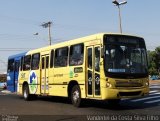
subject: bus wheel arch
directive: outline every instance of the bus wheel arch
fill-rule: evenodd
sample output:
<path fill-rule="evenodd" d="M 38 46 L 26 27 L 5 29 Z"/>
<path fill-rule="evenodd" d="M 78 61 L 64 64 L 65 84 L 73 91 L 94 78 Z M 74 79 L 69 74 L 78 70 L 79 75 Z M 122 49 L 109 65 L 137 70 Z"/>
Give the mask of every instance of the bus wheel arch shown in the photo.
<path fill-rule="evenodd" d="M 70 99 L 72 103 L 75 107 L 80 107 L 81 103 L 81 91 L 77 81 L 73 80 L 72 82 L 71 80 L 68 86 L 68 96 Z"/>
<path fill-rule="evenodd" d="M 72 89 L 75 85 L 78 85 L 78 82 L 75 80 L 71 80 L 68 85 L 68 89 L 67 90 L 69 99 L 71 97 L 71 93 Z"/>

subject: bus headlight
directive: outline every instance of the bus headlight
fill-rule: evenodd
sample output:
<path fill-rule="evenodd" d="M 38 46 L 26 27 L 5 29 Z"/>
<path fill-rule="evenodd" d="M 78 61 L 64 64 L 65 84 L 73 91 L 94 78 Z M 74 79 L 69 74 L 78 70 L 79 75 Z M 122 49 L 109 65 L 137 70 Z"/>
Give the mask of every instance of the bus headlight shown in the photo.
<path fill-rule="evenodd" d="M 149 82 L 145 82 L 145 86 L 149 86 Z"/>
<path fill-rule="evenodd" d="M 112 86 L 108 81 L 106 84 L 106 87 L 111 87 Z"/>

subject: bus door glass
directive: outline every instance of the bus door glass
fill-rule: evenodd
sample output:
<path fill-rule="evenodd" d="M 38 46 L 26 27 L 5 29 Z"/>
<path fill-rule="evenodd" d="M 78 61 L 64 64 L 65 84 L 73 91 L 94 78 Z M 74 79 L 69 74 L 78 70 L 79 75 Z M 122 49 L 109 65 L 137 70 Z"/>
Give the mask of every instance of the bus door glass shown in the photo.
<path fill-rule="evenodd" d="M 14 90 L 17 91 L 18 77 L 19 73 L 20 61 L 21 60 L 16 60 L 15 63 L 15 67 L 14 80 Z"/>
<path fill-rule="evenodd" d="M 89 46 L 91 47 L 87 47 L 87 61 L 86 59 L 87 63 L 86 61 L 87 65 L 86 67 L 87 69 L 86 78 L 87 84 L 86 82 L 87 92 L 87 96 L 90 97 L 99 97 L 100 95 L 100 46 Z"/>
<path fill-rule="evenodd" d="M 42 59 L 41 57 L 42 61 L 41 59 L 42 64 L 41 69 L 41 93 L 44 94 L 48 94 L 49 92 L 49 87 L 48 82 L 49 82 L 48 78 L 48 74 L 49 62 L 49 55 L 42 55 Z"/>
<path fill-rule="evenodd" d="M 12 91 L 10 92 L 14 92 L 15 91 L 14 86 L 15 75 L 14 75 L 15 61 L 13 57 L 12 59 L 10 59 L 8 60 L 8 64 L 7 77 L 7 90 Z"/>

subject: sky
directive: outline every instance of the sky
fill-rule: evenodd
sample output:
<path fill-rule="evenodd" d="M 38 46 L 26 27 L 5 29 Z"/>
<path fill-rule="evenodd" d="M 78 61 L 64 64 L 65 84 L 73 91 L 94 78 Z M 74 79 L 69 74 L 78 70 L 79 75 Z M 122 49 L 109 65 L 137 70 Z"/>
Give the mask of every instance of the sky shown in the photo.
<path fill-rule="evenodd" d="M 7 60 L 8 56 L 23 52 L 31 49 L 38 48 L 49 45 L 48 36 L 48 29 L 41 26 L 44 22 L 52 21 L 51 31 L 52 44 L 56 43 L 60 41 L 65 41 L 98 33 L 105 32 L 119 32 L 119 27 L 118 8 L 112 4 L 112 0 L 0 0 L 0 73 L 6 72 L 7 66 Z M 160 0 L 127 0 L 127 4 L 121 6 L 122 25 L 123 33 L 136 35 L 141 36 L 145 39 L 148 50 L 154 50 L 158 46 L 160 46 L 159 35 L 160 37 L 160 13 L 159 15 L 160 7 Z M 38 36 L 33 34 L 38 33 Z M 118 0 L 120 2 L 124 0 Z"/>

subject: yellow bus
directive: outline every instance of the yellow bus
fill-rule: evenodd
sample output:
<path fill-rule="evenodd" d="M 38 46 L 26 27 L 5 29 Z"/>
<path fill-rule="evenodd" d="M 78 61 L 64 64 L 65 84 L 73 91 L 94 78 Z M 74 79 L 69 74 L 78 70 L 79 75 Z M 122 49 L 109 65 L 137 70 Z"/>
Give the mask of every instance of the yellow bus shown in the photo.
<path fill-rule="evenodd" d="M 111 103 L 117 103 L 123 98 L 129 98 L 140 97 L 149 94 L 149 83 L 148 72 L 147 53 L 144 38 L 130 35 L 107 33 L 101 33 L 77 39 L 59 43 L 57 44 L 29 51 L 21 59 L 21 63 L 19 75 L 19 93 L 23 96 L 25 100 L 29 100 L 37 95 L 56 96 L 69 97 L 71 100 L 73 105 L 77 107 L 81 105 L 83 99 L 107 100 Z"/>

